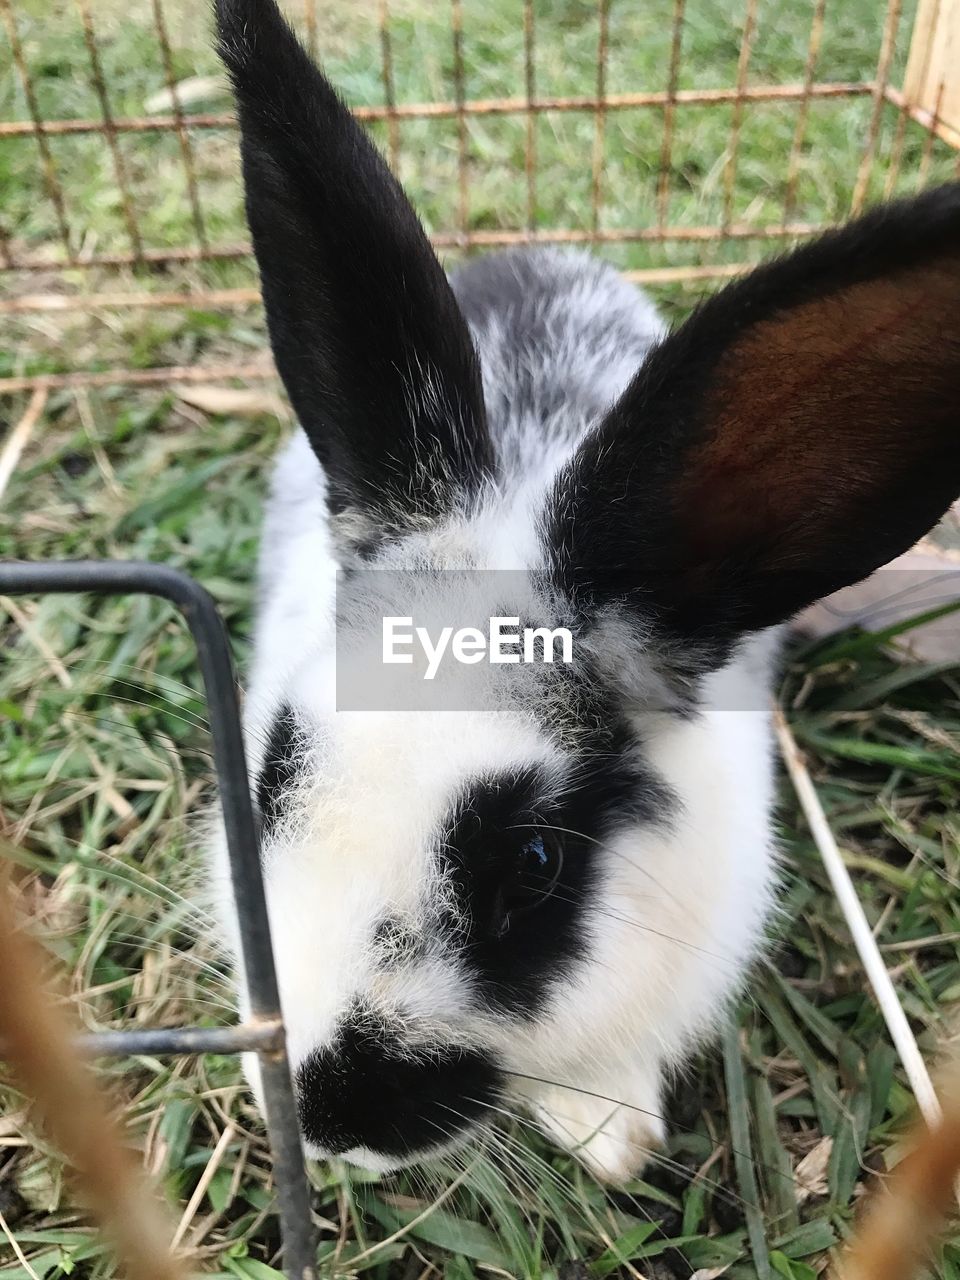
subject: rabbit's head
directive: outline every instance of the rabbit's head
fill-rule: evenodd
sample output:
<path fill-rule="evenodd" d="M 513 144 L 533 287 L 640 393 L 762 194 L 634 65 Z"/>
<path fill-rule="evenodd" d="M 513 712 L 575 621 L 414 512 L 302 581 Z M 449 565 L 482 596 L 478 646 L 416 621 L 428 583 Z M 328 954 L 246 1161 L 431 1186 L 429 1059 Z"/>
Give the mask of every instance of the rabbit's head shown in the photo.
<path fill-rule="evenodd" d="M 622 394 L 591 422 L 509 473 L 486 413 L 479 358 L 450 286 L 408 201 L 369 140 L 294 38 L 271 0 L 218 0 L 220 47 L 237 93 L 248 210 L 276 362 L 304 433 L 286 454 L 274 486 L 274 517 L 297 531 L 265 554 L 265 591 L 247 721 L 273 935 L 304 1134 L 310 1149 L 389 1168 L 457 1142 L 521 1095 L 548 1128 L 608 1176 L 626 1176 L 659 1133 L 660 1075 L 721 1012 L 759 941 L 771 889 L 765 632 L 815 599 L 872 572 L 923 534 L 960 491 L 960 187 L 949 187 L 877 211 L 725 287 L 649 353 Z M 337 709 L 338 671 L 370 611 L 407 615 L 399 581 L 410 582 L 429 617 L 511 616 L 574 636 L 573 662 L 484 669 L 471 705 L 453 709 Z"/>

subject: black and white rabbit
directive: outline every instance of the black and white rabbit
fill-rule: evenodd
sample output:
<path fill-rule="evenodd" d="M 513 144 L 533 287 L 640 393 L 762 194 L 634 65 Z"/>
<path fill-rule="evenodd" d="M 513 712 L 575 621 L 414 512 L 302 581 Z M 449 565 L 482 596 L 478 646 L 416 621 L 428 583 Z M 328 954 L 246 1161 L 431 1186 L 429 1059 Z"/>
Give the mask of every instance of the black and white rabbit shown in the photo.
<path fill-rule="evenodd" d="M 627 1178 L 664 1134 L 660 1093 L 665 1076 L 720 1019 L 759 949 L 773 898 L 772 741 L 766 703 L 781 624 L 816 598 L 863 577 L 919 539 L 960 491 L 960 185 L 879 209 L 724 288 L 668 336 L 647 297 L 587 254 L 537 247 L 476 260 L 447 280 L 411 207 L 377 151 L 291 33 L 272 0 L 217 0 L 218 40 L 238 98 L 247 204 L 276 362 L 301 425 L 278 460 L 266 512 L 255 645 L 245 719 L 276 957 L 306 1149 L 388 1170 L 460 1142 L 505 1106 L 525 1105 L 547 1131 L 606 1179 Z M 351 625 L 349 611 L 335 620 L 335 570 L 355 566 L 416 571 L 442 611 L 447 569 L 513 569 L 528 585 L 511 610 L 543 623 L 571 619 L 579 646 L 573 667 L 542 669 L 535 689 L 490 677 L 490 708 L 471 711 L 336 711 L 335 643 Z M 233 936 L 221 841 L 213 840 L 214 882 Z"/>

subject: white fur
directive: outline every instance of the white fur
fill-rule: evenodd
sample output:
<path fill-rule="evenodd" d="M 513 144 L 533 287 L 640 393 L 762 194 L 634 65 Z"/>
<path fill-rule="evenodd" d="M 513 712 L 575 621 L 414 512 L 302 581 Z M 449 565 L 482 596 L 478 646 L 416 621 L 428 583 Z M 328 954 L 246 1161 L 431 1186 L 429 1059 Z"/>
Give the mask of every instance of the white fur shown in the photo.
<path fill-rule="evenodd" d="M 468 983 L 439 947 L 414 965 L 384 972 L 371 955 L 371 931 L 385 911 L 422 925 L 439 886 L 430 856 L 433 827 L 459 786 L 483 772 L 540 761 L 562 783 L 565 755 L 522 699 L 488 712 L 337 713 L 334 708 L 333 603 L 337 560 L 325 513 L 323 472 L 299 430 L 278 459 L 267 508 L 260 567 L 260 605 L 245 713 L 246 746 L 255 777 L 275 710 L 286 700 L 316 732 L 306 740 L 309 774 L 264 855 L 265 884 L 293 1066 L 330 1039 L 337 1019 L 358 995 L 403 1018 L 412 1042 L 436 1028 L 497 1053 L 520 1097 L 560 1143 L 577 1149 L 597 1174 L 612 1179 L 627 1177 L 662 1136 L 660 1092 L 665 1070 L 716 1023 L 756 951 L 770 904 L 773 870 L 770 829 L 772 737 L 764 704 L 775 638 L 751 642 L 729 667 L 708 679 L 700 716 L 684 720 L 641 704 L 634 711 L 647 758 L 675 793 L 678 803 L 671 822 L 631 827 L 603 853 L 604 880 L 589 920 L 590 956 L 535 1021 L 489 1015 L 471 1004 Z M 526 374 L 535 386 L 559 380 L 571 390 L 565 411 L 548 421 L 512 413 L 511 380 L 518 377 L 509 315 L 496 314 L 475 328 L 496 448 L 509 467 L 499 490 L 490 489 L 475 508 L 410 536 L 381 554 L 380 564 L 403 565 L 420 556 L 439 566 L 528 570 L 542 563 L 538 519 L 549 483 L 596 420 L 596 409 L 617 397 L 662 329 L 649 301 L 610 270 L 579 254 L 543 251 L 540 269 L 555 282 L 556 299 L 542 319 L 552 342 Z M 222 839 L 213 848 L 214 881 L 231 949 L 238 954 Z M 375 1151 L 349 1153 L 366 1164 L 385 1165 Z"/>

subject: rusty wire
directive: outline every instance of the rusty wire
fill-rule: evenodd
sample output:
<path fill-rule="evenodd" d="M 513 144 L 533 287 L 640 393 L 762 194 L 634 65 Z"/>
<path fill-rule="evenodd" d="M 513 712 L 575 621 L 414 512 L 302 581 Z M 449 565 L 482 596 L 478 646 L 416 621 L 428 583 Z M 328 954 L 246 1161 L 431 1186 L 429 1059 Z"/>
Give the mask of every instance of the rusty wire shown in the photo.
<path fill-rule="evenodd" d="M 890 82 L 901 35 L 903 0 L 886 0 L 874 80 L 829 82 L 816 79 L 823 38 L 826 0 L 811 0 L 811 25 L 802 81 L 750 84 L 750 61 L 758 24 L 759 0 L 745 0 L 735 83 L 712 88 L 681 88 L 687 0 L 673 0 L 669 60 L 663 89 L 608 92 L 611 0 L 596 0 L 597 42 L 593 91 L 582 95 L 538 93 L 535 0 L 517 6 L 524 38 L 521 93 L 481 99 L 468 95 L 463 0 L 449 0 L 453 98 L 439 101 L 398 102 L 389 0 L 376 0 L 382 103 L 356 108 L 360 120 L 386 123 L 388 156 L 394 169 L 402 156 L 402 120 L 451 120 L 456 126 L 457 183 L 451 225 L 441 226 L 432 238 L 437 248 L 464 251 L 527 243 L 581 244 L 714 245 L 729 241 L 749 244 L 805 237 L 823 226 L 797 216 L 799 182 L 812 103 L 870 98 L 869 117 L 851 199 L 853 212 L 863 207 L 877 158 L 885 111 L 897 111 L 885 187 L 889 194 L 897 185 L 907 130 L 914 123 L 926 133 L 917 179 L 927 180 L 936 137 L 951 137 L 936 104 L 918 105 Z M 89 0 L 76 0 L 100 117 L 44 118 L 14 13 L 15 0 L 0 0 L 0 8 L 26 110 L 23 119 L 0 121 L 0 139 L 34 138 L 44 196 L 52 210 L 57 238 L 30 249 L 13 240 L 13 228 L 0 226 L 0 273 L 52 275 L 70 266 L 99 272 L 87 289 L 72 278 L 52 290 L 21 289 L 0 301 L 0 314 L 198 306 L 231 307 L 255 305 L 260 295 L 255 288 L 177 288 L 162 292 L 111 283 L 108 273 L 247 258 L 250 244 L 216 242 L 207 223 L 194 149 L 197 132 L 236 127 L 232 112 L 189 112 L 179 94 L 163 0 L 150 0 L 170 109 L 137 116 L 114 112 Z M 603 227 L 603 182 L 609 112 L 659 111 L 662 121 L 652 225 Z M 585 227 L 544 226 L 538 216 L 538 121 L 551 112 L 584 113 L 594 118 L 589 215 Z M 685 225 L 671 218 L 672 163 L 678 116 L 688 107 L 730 107 L 730 130 L 721 172 L 722 213 L 715 224 Z M 524 209 L 517 226 L 489 229 L 470 226 L 470 119 L 496 115 L 517 117 L 523 123 Z M 129 248 L 78 244 L 71 230 L 68 199 L 51 144 L 60 137 L 101 135 L 112 163 Z M 146 243 L 122 138 L 149 131 L 176 137 L 189 207 L 192 243 L 164 245 Z M 762 103 L 796 104 L 796 122 L 786 168 L 779 221 L 756 224 L 737 212 L 738 152 L 747 108 Z M 39 386 L 106 385 L 115 380 L 147 385 L 175 378 L 190 380 L 190 371 L 174 370 L 107 370 L 0 379 L 0 393 Z M 652 266 L 627 274 L 649 283 L 693 283 L 736 275 L 749 263 Z M 262 365 L 221 364 L 202 369 L 201 377 L 264 377 Z M 308 46 L 317 49 L 317 0 L 302 0 L 301 10 Z"/>
<path fill-rule="evenodd" d="M 739 145 L 741 134 L 748 73 L 756 29 L 758 0 L 747 0 L 737 64 L 736 91 L 731 114 L 731 121 L 724 175 L 724 187 L 722 227 L 725 231 L 732 223 Z"/>
<path fill-rule="evenodd" d="M 537 96 L 529 101 L 524 97 L 506 97 L 474 100 L 397 103 L 393 106 L 360 105 L 354 108 L 354 114 L 363 122 L 397 119 L 456 119 L 461 114 L 468 116 L 542 114 L 552 112 L 595 112 L 602 106 L 595 94 L 577 95 Z M 732 88 L 678 90 L 673 98 L 676 105 L 709 105 L 735 102 L 739 97 L 743 102 L 800 101 L 808 91 L 802 83 L 748 85 L 742 91 Z M 33 121 L 0 121 L 0 137 L 30 136 L 40 131 L 45 137 L 104 132 L 102 121 L 94 118 L 76 118 Z M 671 99 L 666 90 L 607 94 L 601 103 L 605 111 L 639 108 L 663 108 Z M 174 131 L 177 126 L 175 114 L 154 113 L 150 115 L 112 119 L 112 130 L 117 134 L 128 132 Z M 836 99 L 875 94 L 874 81 L 837 81 L 813 83 L 809 90 L 809 97 Z M 231 112 L 183 113 L 183 126 L 190 129 L 223 129 L 235 126 L 235 116 Z M 0 11 L 9 6 L 9 0 L 0 0 Z"/>
<path fill-rule="evenodd" d="M 816 0 L 808 45 L 804 79 L 804 92 L 801 99 L 788 163 L 783 211 L 783 222 L 788 223 L 793 215 L 803 146 L 806 134 L 812 90 L 823 34 L 826 0 Z"/>
<path fill-rule="evenodd" d="M 941 78 L 938 85 L 937 96 L 932 114 L 931 125 L 925 136 L 923 149 L 920 164 L 918 168 L 917 183 L 918 189 L 926 185 L 928 178 L 934 143 L 938 133 L 941 118 L 940 114 L 945 91 L 945 81 Z"/>
<path fill-rule="evenodd" d="M 451 0 L 451 30 L 455 97 L 458 132 L 458 224 L 461 234 L 465 236 L 469 230 L 469 179 L 468 126 L 465 108 L 466 100 L 465 75 L 463 44 L 463 21 L 461 0 Z"/>
<path fill-rule="evenodd" d="M 884 197 L 888 199 L 895 189 L 899 175 L 908 122 L 911 118 L 908 103 L 904 100 L 899 109 L 894 137 L 891 147 L 888 170 L 884 186 Z M 930 65 L 933 48 L 933 39 L 927 41 L 922 50 L 922 65 L 920 79 L 922 83 L 926 81 Z M 932 26 L 935 28 L 939 16 L 940 0 L 935 0 Z"/>
<path fill-rule="evenodd" d="M 184 117 L 177 86 L 172 52 L 168 36 L 161 0 L 152 0 L 152 11 L 162 57 L 166 81 L 171 100 L 175 130 L 178 139 L 190 203 L 193 223 L 198 246 L 202 249 L 209 248 L 206 232 L 195 168 L 192 144 L 184 122 Z"/>
<path fill-rule="evenodd" d="M 32 79 L 24 55 L 14 14 L 9 0 L 0 0 L 0 7 L 10 43 L 12 56 L 24 94 L 30 119 L 29 123 L 24 122 L 22 133 L 35 135 L 41 160 L 46 191 L 54 210 L 59 233 L 67 261 L 72 263 L 75 259 L 70 238 L 64 198 L 48 140 L 50 126 L 41 116 Z M 0 123 L 0 137 L 4 127 Z"/>
<path fill-rule="evenodd" d="M 595 125 L 592 162 L 591 205 L 592 228 L 594 233 L 599 232 L 602 194 L 602 177 L 605 149 L 606 111 L 606 80 L 609 40 L 609 22 L 610 0 L 597 0 L 598 18 L 598 31 L 596 61 L 596 106 L 594 112 Z"/>
<path fill-rule="evenodd" d="M 524 69 L 526 129 L 525 140 L 525 166 L 527 197 L 527 230 L 532 232 L 536 226 L 537 186 L 536 181 L 537 131 L 537 118 L 532 108 L 536 97 L 535 58 L 535 20 L 533 0 L 524 0 Z"/>
<path fill-rule="evenodd" d="M 884 103 L 887 99 L 887 91 L 891 66 L 896 47 L 896 40 L 902 9 L 902 0 L 888 0 L 885 17 L 873 94 L 873 105 L 870 116 L 867 138 L 860 164 L 851 201 L 851 214 L 858 214 L 863 208 L 876 155 Z"/>
<path fill-rule="evenodd" d="M 675 0 L 672 28 L 671 47 L 666 94 L 663 115 L 663 130 L 657 182 L 657 225 L 662 231 L 667 224 L 671 185 L 671 167 L 673 135 L 677 103 L 684 17 L 685 13 L 685 0 Z"/>
<path fill-rule="evenodd" d="M 142 261 L 143 247 L 138 217 L 133 204 L 125 159 L 120 148 L 107 86 L 104 78 L 99 49 L 88 0 L 75 0 L 80 15 L 90 64 L 92 82 L 101 108 L 102 130 L 112 157 L 118 190 L 120 194 L 124 217 L 135 259 L 138 263 Z"/>
<path fill-rule="evenodd" d="M 384 91 L 386 115 L 388 126 L 388 152 L 391 169 L 397 172 L 399 157 L 399 130 L 393 67 L 392 46 L 390 33 L 388 0 L 379 0 L 379 29 L 381 53 L 381 78 Z"/>

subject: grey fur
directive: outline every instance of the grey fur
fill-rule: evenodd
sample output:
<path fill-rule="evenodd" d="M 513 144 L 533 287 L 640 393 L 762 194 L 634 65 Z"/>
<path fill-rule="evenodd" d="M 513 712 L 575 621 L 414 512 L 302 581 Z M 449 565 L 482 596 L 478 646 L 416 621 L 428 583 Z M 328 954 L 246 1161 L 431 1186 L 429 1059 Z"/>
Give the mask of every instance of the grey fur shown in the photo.
<path fill-rule="evenodd" d="M 501 470 L 507 478 L 537 469 L 532 456 L 553 444 L 570 450 L 626 386 L 648 351 L 664 330 L 652 304 L 611 266 L 583 252 L 541 247 L 512 250 L 471 261 L 453 274 L 450 282 L 479 349 L 488 422 Z"/>

